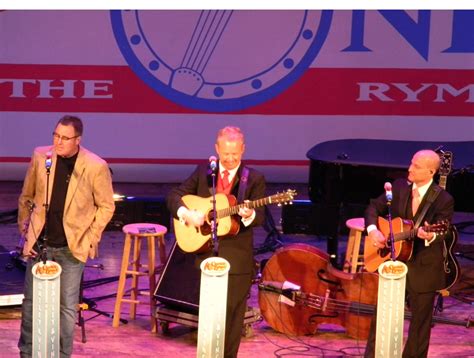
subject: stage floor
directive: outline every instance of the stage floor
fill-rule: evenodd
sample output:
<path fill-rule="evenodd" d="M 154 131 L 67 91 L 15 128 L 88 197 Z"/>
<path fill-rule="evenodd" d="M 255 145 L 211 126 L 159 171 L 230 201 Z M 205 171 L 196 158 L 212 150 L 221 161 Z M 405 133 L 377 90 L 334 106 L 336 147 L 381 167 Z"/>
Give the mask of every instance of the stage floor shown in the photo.
<path fill-rule="evenodd" d="M 89 311 L 84 313 L 87 320 L 85 326 L 86 342 L 82 343 L 82 332 L 77 326 L 73 357 L 94 357 L 98 356 L 119 357 L 196 357 L 196 330 L 179 324 L 171 324 L 168 336 L 159 331 L 156 335 L 150 332 L 149 306 L 139 306 L 137 319 L 113 329 L 112 318 Z M 264 320 L 253 325 L 251 335 L 243 339 L 238 357 L 265 357 L 280 356 L 301 357 L 305 356 L 322 357 L 361 357 L 365 346 L 365 341 L 348 338 L 344 333 L 344 328 L 325 324 L 315 335 L 294 337 L 275 332 Z M 95 300 L 96 308 L 110 315 L 113 310 L 123 244 L 123 234 L 119 231 L 107 231 L 103 236 L 99 258 L 89 262 L 85 272 L 86 286 L 85 297 Z M 452 290 L 452 297 L 446 298 L 441 316 L 459 323 L 474 317 L 474 228 L 469 226 L 461 230 L 459 244 L 456 250 L 460 253 L 458 257 L 462 270 L 462 277 Z M 429 357 L 474 357 L 474 329 L 459 325 L 436 323 L 433 329 Z M 0 337 L 1 357 L 18 357 L 17 345 L 20 323 L 20 311 L 18 306 L 0 307 Z M 171 185 L 151 184 L 120 184 L 115 185 L 116 191 L 126 195 L 143 196 L 164 196 Z M 18 195 L 21 189 L 21 182 L 0 182 L 0 211 L 15 209 Z M 327 238 L 300 234 L 298 235 L 282 235 L 283 246 L 301 242 L 326 250 Z M 0 244 L 7 251 L 15 249 L 18 238 L 15 223 L 0 224 Z M 298 199 L 308 199 L 307 189 L 305 185 L 283 185 L 269 184 L 267 190 L 269 195 L 286 188 L 295 188 L 299 192 Z M 255 246 L 261 246 L 268 234 L 260 227 L 256 231 Z M 456 213 L 455 223 L 474 221 L 474 214 Z M 254 284 L 249 301 L 251 307 L 258 308 L 258 289 Z M 273 206 L 272 214 L 278 227 L 282 209 Z M 166 242 L 168 253 L 174 242 L 173 233 L 166 235 Z M 340 236 L 339 253 L 344 254 L 347 237 Z M 258 261 L 272 256 L 272 251 L 255 256 Z M 128 305 L 122 304 L 122 318 L 128 319 Z M 144 279 L 141 285 L 146 290 L 146 283 Z"/>

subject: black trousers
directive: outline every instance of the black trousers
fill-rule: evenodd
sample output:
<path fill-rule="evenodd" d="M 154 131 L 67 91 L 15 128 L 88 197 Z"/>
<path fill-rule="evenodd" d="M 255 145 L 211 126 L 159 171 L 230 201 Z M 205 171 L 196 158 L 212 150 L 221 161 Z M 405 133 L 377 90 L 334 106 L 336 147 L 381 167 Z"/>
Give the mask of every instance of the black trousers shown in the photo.
<path fill-rule="evenodd" d="M 225 341 L 224 348 L 224 358 L 236 358 L 238 351 L 242 335 L 242 331 L 245 314 L 247 307 L 247 300 L 251 285 L 252 275 L 250 274 L 230 274 L 228 282 L 227 304 L 226 321 Z"/>

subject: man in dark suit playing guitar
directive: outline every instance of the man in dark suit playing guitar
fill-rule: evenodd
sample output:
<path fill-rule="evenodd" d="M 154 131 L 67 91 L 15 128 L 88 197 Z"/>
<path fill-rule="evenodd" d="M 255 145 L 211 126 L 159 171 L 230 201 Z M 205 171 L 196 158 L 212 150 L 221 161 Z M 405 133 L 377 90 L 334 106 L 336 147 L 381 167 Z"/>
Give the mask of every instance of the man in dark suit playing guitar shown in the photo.
<path fill-rule="evenodd" d="M 238 213 L 239 219 L 237 223 L 239 231 L 237 235 L 219 238 L 218 255 L 229 261 L 230 267 L 228 286 L 224 357 L 236 357 L 240 343 L 244 318 L 247 306 L 247 296 L 249 292 L 254 271 L 253 250 L 253 227 L 262 224 L 264 220 L 264 207 L 253 209 L 245 207 L 240 207 Z M 217 193 L 231 194 L 243 200 L 255 200 L 263 198 L 265 193 L 265 180 L 262 174 L 253 169 L 247 168 L 240 162 L 245 149 L 244 136 L 238 127 L 225 127 L 218 132 L 215 148 L 220 160 L 216 169 Z M 199 228 L 205 223 L 204 213 L 187 207 L 182 199 L 183 196 L 191 194 L 205 198 L 212 195 L 212 172 L 209 165 L 203 163 L 197 167 L 190 177 L 179 186 L 171 191 L 167 199 L 167 205 L 174 217 L 179 219 L 182 225 L 189 225 Z M 212 255 L 211 251 L 198 256 L 203 259 Z M 245 188 L 243 193 L 239 192 L 239 187 Z"/>
<path fill-rule="evenodd" d="M 403 353 L 403 357 L 427 357 L 428 352 L 435 295 L 436 291 L 446 287 L 444 267 L 445 256 L 443 242 L 445 234 L 426 232 L 420 224 L 416 231 L 416 236 L 413 240 L 413 253 L 406 263 L 408 267 L 406 288 L 412 317 L 409 329 L 408 336 Z M 408 172 L 408 180 L 396 180 L 393 185 L 392 216 L 407 219 L 426 224 L 447 220 L 451 222 L 454 210 L 454 201 L 450 194 L 434 183 L 433 178 L 440 165 L 440 158 L 436 152 L 429 150 L 421 150 L 414 154 Z M 387 239 L 377 227 L 378 217 L 388 215 L 386 194 L 384 194 L 375 199 L 371 200 L 365 214 L 366 225 L 368 234 L 368 245 L 383 248 L 386 244 Z M 373 357 L 375 346 L 375 331 L 376 321 L 374 317 L 366 348 L 365 357 Z M 428 210 L 424 213 L 423 207 L 429 205 Z"/>

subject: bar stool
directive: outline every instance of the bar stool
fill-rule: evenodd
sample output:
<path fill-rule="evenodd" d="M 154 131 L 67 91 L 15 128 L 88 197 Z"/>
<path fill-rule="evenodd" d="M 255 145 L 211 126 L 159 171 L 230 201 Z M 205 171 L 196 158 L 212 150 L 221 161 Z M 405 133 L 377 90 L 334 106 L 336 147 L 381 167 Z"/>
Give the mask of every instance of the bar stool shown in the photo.
<path fill-rule="evenodd" d="M 168 229 L 162 225 L 147 223 L 135 223 L 126 225 L 121 229 L 125 234 L 125 239 L 121 267 L 116 298 L 112 327 L 118 327 L 120 322 L 121 306 L 122 302 L 130 303 L 130 318 L 135 320 L 137 304 L 142 303 L 150 303 L 151 328 L 152 332 L 157 332 L 157 327 L 153 295 L 155 290 L 156 283 L 155 274 L 157 271 L 155 264 L 155 239 L 158 240 L 161 267 L 166 263 L 166 253 L 164 237 Z M 148 248 L 148 260 L 147 264 L 141 264 L 141 248 L 142 239 L 146 239 Z M 149 282 L 149 291 L 139 291 L 138 285 L 140 276 L 148 276 Z M 132 275 L 131 290 L 131 295 L 130 299 L 124 298 L 127 275 Z M 138 294 L 149 296 L 149 302 L 139 301 Z M 133 258 L 130 262 L 130 253 L 133 240 Z"/>
<path fill-rule="evenodd" d="M 345 260 L 343 268 L 343 271 L 353 273 L 357 272 L 359 267 L 362 267 L 364 263 L 362 254 L 360 256 L 360 246 L 362 234 L 365 229 L 365 225 L 364 218 L 354 218 L 346 220 L 346 225 L 350 230 L 349 232 L 347 246 Z"/>

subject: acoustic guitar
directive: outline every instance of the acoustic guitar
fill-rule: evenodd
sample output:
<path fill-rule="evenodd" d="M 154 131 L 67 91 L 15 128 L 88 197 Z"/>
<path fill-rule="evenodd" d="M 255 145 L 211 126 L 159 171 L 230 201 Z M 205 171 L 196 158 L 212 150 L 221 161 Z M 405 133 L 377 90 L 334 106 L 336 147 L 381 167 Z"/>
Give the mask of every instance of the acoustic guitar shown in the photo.
<path fill-rule="evenodd" d="M 404 261 L 409 260 L 412 254 L 413 246 L 413 240 L 415 239 L 417 232 L 412 221 L 399 218 L 392 219 L 392 226 L 394 234 L 395 255 L 397 260 Z M 375 247 L 370 240 L 366 239 L 364 245 L 364 263 L 365 267 L 368 272 L 375 272 L 382 263 L 390 259 L 391 259 L 391 253 L 390 240 L 387 240 L 385 247 L 381 248 Z M 450 224 L 446 221 L 442 221 L 434 224 L 422 226 L 426 232 L 433 232 L 439 234 L 443 234 L 447 232 Z M 388 238 L 390 231 L 389 222 L 382 217 L 378 217 L 378 227 L 384 236 Z"/>
<path fill-rule="evenodd" d="M 174 218 L 174 227 L 177 244 L 184 252 L 191 253 L 203 252 L 208 250 L 212 232 L 211 224 L 214 216 L 212 197 L 203 198 L 195 195 L 186 195 L 181 198 L 188 209 L 200 211 L 204 214 L 205 220 L 204 224 L 200 227 L 196 227 L 184 224 Z M 237 200 L 234 196 L 221 193 L 215 194 L 216 206 L 217 230 L 217 236 L 220 237 L 238 234 L 240 227 L 240 217 L 237 215 L 240 208 L 256 208 L 271 204 L 290 204 L 297 194 L 295 190 L 288 189 L 287 191 L 253 201 L 246 202 L 237 205 Z"/>

